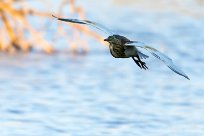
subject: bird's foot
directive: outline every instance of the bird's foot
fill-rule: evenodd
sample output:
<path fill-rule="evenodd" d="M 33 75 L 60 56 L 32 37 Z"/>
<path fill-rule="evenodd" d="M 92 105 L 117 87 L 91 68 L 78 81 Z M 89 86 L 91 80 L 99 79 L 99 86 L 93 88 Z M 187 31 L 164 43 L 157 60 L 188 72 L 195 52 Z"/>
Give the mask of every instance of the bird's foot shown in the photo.
<path fill-rule="evenodd" d="M 146 70 L 149 68 L 147 67 L 145 62 L 141 61 L 139 61 L 141 65 L 142 68 Z"/>
<path fill-rule="evenodd" d="M 142 69 L 142 64 L 141 66 L 140 61 L 136 60 L 134 60 L 137 65 Z"/>
<path fill-rule="evenodd" d="M 142 69 L 143 69 L 147 70 L 148 68 L 146 65 L 146 63 L 140 60 L 136 60 L 134 57 L 132 57 L 136 64 Z"/>

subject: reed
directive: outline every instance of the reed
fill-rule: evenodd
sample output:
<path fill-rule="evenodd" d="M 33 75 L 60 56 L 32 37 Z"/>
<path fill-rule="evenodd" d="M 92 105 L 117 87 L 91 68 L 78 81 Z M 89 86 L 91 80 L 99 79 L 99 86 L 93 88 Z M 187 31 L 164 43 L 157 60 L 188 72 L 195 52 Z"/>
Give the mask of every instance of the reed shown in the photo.
<path fill-rule="evenodd" d="M 1 0 L 0 5 L 0 51 L 5 52 L 11 53 L 20 52 L 29 52 L 36 49 L 40 49 L 47 53 L 51 53 L 55 51 L 54 47 L 51 40 L 45 40 L 44 34 L 48 34 L 47 30 L 42 29 L 40 31 L 29 22 L 29 17 L 33 17 L 39 18 L 37 24 L 43 19 L 50 19 L 52 14 L 48 10 L 42 11 L 30 7 L 25 5 L 32 4 L 28 1 L 24 0 Z M 89 29 L 88 28 L 76 25 L 70 25 L 73 29 L 72 35 L 68 34 L 69 32 L 62 28 L 62 25 L 58 22 L 59 24 L 56 30 L 57 30 L 56 34 L 57 40 L 60 40 L 62 37 L 70 39 L 79 39 L 75 42 L 70 40 L 67 40 L 70 48 L 72 52 L 78 52 L 78 49 L 83 52 L 88 52 L 88 47 L 85 40 L 80 39 L 80 34 L 78 33 L 80 32 L 84 33 L 88 36 L 94 37 L 96 39 L 102 41 L 102 38 L 97 34 Z M 57 15 L 61 15 L 62 11 L 60 10 L 65 8 L 65 5 L 69 6 L 68 10 L 71 10 L 68 12 L 73 12 L 78 15 L 81 19 L 85 18 L 85 14 L 83 8 L 76 5 L 74 0 L 62 0 L 59 9 L 60 9 Z M 46 1 L 49 2 L 51 1 Z M 51 21 L 53 20 L 48 20 Z M 54 21 L 56 24 L 55 20 Z"/>

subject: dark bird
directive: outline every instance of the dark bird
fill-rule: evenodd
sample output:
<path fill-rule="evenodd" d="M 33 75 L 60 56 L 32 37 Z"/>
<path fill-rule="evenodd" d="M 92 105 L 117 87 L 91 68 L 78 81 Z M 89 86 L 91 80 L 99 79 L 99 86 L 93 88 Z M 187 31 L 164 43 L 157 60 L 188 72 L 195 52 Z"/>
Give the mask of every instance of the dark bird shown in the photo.
<path fill-rule="evenodd" d="M 173 71 L 178 74 L 190 80 L 188 76 L 173 63 L 172 59 L 171 59 L 167 56 L 154 48 L 151 47 L 146 45 L 145 43 L 137 41 L 132 41 L 125 37 L 114 33 L 104 26 L 98 23 L 86 20 L 82 20 L 65 18 L 59 18 L 53 15 L 51 15 L 61 21 L 79 24 L 84 25 L 88 25 L 96 28 L 104 32 L 109 35 L 109 37 L 103 40 L 109 43 L 109 47 L 111 55 L 116 58 L 132 58 L 137 65 L 142 69 L 148 70 L 147 69 L 149 68 L 145 65 L 147 64 L 141 59 L 145 59 L 149 57 L 150 56 L 146 55 L 140 50 L 138 49 L 144 49 L 149 52 L 155 57 L 163 62 Z"/>

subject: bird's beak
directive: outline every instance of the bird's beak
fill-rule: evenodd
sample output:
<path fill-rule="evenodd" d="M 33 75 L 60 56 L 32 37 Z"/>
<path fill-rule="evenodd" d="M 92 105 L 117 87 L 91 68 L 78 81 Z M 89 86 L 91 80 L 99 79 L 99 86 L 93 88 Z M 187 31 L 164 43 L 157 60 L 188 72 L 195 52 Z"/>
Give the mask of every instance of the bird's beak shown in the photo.
<path fill-rule="evenodd" d="M 104 41 L 108 41 L 108 39 L 104 39 Z"/>

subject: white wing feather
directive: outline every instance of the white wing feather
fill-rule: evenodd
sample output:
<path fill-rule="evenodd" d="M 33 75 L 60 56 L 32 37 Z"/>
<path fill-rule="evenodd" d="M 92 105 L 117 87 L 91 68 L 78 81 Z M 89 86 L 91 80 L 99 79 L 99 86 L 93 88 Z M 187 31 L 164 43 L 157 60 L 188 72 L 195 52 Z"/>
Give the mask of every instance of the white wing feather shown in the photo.
<path fill-rule="evenodd" d="M 73 23 L 80 24 L 84 24 L 89 25 L 98 29 L 104 32 L 109 35 L 113 35 L 114 33 L 106 27 L 98 23 L 92 21 L 86 20 L 73 19 L 67 18 L 60 18 L 53 15 L 51 15 L 55 18 L 56 18 L 61 21 Z"/>
<path fill-rule="evenodd" d="M 150 47 L 151 46 L 146 46 L 144 43 L 136 41 L 136 42 L 130 44 L 130 45 L 134 45 L 137 49 L 138 46 L 138 48 L 142 48 L 146 50 L 152 54 L 152 55 L 166 64 L 171 70 L 180 75 L 185 77 L 186 78 L 190 80 L 188 76 L 180 69 L 179 68 L 178 66 L 174 64 L 172 59 L 167 56 L 154 48 Z"/>

